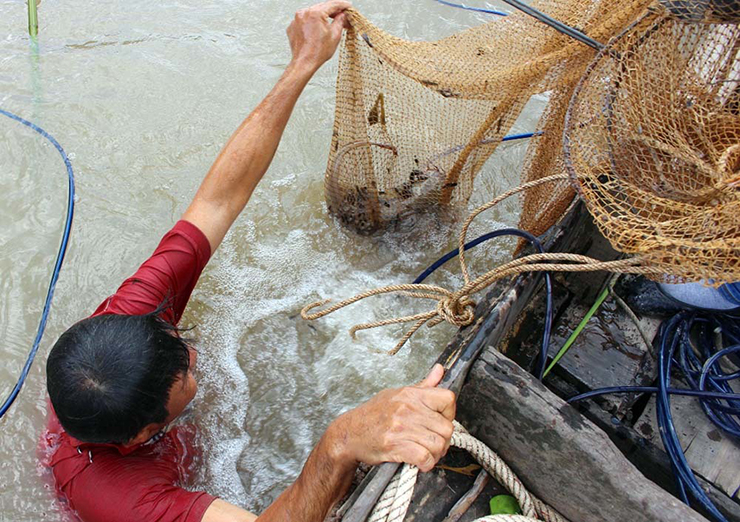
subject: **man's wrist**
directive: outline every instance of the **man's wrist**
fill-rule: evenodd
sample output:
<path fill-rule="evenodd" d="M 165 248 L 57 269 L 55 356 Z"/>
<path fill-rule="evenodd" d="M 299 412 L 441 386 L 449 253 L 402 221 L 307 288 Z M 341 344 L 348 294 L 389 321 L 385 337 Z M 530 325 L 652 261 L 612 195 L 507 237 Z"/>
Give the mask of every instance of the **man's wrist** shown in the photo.
<path fill-rule="evenodd" d="M 292 74 L 308 82 L 318 70 L 321 66 L 321 64 L 317 65 L 311 60 L 303 58 L 293 58 L 286 69 L 287 74 Z"/>
<path fill-rule="evenodd" d="M 351 434 L 345 425 L 345 416 L 340 416 L 331 423 L 322 437 L 322 442 L 325 446 L 328 458 L 330 458 L 336 468 L 344 472 L 353 471 L 359 463 L 352 450 Z"/>

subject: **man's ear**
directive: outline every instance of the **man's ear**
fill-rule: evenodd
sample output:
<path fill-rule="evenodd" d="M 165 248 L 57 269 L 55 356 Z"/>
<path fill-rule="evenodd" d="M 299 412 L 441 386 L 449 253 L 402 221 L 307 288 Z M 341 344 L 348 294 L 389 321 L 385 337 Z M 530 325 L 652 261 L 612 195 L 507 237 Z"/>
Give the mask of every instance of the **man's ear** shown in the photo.
<path fill-rule="evenodd" d="M 164 425 L 156 423 L 151 423 L 146 426 L 132 439 L 128 442 L 122 445 L 125 447 L 131 447 L 146 442 L 162 429 Z"/>

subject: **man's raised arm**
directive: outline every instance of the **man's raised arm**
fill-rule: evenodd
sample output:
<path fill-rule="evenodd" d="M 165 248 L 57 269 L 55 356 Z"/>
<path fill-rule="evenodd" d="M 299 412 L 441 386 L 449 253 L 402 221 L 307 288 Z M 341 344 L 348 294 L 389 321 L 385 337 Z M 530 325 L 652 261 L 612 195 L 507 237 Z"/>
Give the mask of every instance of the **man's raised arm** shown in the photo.
<path fill-rule="evenodd" d="M 309 457 L 298 479 L 256 520 L 260 522 L 322 522 L 333 505 L 346 494 L 359 461 L 374 465 L 386 462 L 405 462 L 418 466 L 422 472 L 430 471 L 449 448 L 455 414 L 455 397 L 452 391 L 436 388 L 444 373 L 441 365 L 436 365 L 426 379 L 417 385 L 394 390 L 385 390 L 358 408 L 342 415 L 331 424 Z M 218 499 L 207 509 L 202 522 L 252 522 L 256 516 Z"/>
<path fill-rule="evenodd" d="M 346 15 L 342 12 L 350 7 L 350 3 L 342 0 L 331 0 L 307 9 L 300 10 L 287 30 L 293 58 L 281 78 L 271 92 L 237 129 L 225 146 L 214 163 L 182 218 L 197 226 L 208 238 L 213 253 L 218 247 L 231 225 L 244 208 L 252 193 L 270 165 L 296 101 L 315 72 L 335 53 L 342 35 Z"/>

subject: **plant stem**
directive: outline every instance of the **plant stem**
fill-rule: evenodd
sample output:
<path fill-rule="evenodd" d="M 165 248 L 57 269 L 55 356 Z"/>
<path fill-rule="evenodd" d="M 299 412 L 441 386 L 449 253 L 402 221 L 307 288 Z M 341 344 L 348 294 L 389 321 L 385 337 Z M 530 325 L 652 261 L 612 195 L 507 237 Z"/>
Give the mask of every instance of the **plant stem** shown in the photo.
<path fill-rule="evenodd" d="M 610 287 L 607 285 L 584 317 L 583 319 L 572 333 L 558 353 L 544 372 L 543 379 L 550 371 L 567 352 L 585 327 L 588 322 L 606 299 L 610 292 Z"/>
<path fill-rule="evenodd" d="M 38 23 L 37 4 L 37 0 L 28 0 L 28 26 L 29 34 L 32 38 L 36 38 L 38 33 Z"/>

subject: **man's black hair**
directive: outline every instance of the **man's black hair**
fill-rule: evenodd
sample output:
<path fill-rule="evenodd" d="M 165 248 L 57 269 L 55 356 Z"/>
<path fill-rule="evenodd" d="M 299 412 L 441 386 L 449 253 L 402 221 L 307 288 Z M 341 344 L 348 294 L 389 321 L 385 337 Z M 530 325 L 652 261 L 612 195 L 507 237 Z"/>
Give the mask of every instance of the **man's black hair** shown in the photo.
<path fill-rule="evenodd" d="M 89 318 L 79 322 L 66 331 L 53 346 L 46 364 L 48 394 L 62 426 L 70 435 L 83 442 L 96 443 L 128 443 L 149 423 L 163 423 L 168 416 L 167 403 L 172 385 L 182 375 L 187 373 L 189 366 L 189 353 L 187 343 L 177 335 L 177 329 L 160 318 L 158 310 L 150 314 L 133 316 L 117 315 L 105 315 Z"/>

